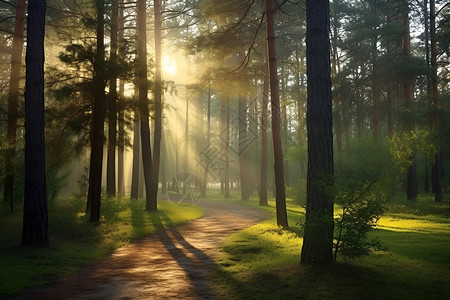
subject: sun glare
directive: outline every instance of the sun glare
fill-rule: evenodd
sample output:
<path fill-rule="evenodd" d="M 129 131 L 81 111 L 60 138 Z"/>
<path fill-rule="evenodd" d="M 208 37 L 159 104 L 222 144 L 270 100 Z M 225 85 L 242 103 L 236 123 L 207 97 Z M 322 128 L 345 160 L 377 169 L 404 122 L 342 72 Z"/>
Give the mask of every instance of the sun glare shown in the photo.
<path fill-rule="evenodd" d="M 164 73 L 168 75 L 176 75 L 177 73 L 177 68 L 176 61 L 168 56 L 163 56 L 162 65 Z"/>

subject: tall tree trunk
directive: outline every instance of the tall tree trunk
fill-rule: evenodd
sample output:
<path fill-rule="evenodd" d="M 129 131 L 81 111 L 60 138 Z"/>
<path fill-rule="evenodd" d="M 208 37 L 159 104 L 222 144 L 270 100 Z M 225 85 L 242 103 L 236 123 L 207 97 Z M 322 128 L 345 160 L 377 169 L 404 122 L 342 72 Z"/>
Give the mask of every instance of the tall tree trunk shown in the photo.
<path fill-rule="evenodd" d="M 211 135 L 211 79 L 209 76 L 208 81 L 208 88 L 207 109 L 207 142 L 206 140 L 207 147 L 210 147 Z M 206 161 L 205 166 L 204 174 L 203 175 L 202 188 L 201 193 L 202 197 L 206 196 L 206 192 L 207 180 L 209 168 L 209 161 Z"/>
<path fill-rule="evenodd" d="M 282 130 L 282 145 L 283 149 L 288 150 L 288 128 L 287 105 L 287 91 L 286 93 L 287 86 L 287 82 L 285 70 L 283 65 L 281 69 L 281 104 Z M 289 187 L 290 186 L 289 173 L 289 168 L 287 159 L 283 160 L 284 171 L 284 175 L 285 185 Z"/>
<path fill-rule="evenodd" d="M 387 78 L 386 87 L 387 108 L 387 119 L 388 135 L 390 139 L 393 135 L 393 93 L 392 80 L 389 78 Z M 389 41 L 386 47 L 388 56 L 392 56 L 392 42 Z"/>
<path fill-rule="evenodd" d="M 377 48 L 378 36 L 374 34 L 371 41 L 371 51 L 372 73 L 372 124 L 373 136 L 376 141 L 379 135 L 378 116 L 378 64 L 377 60 L 378 54 Z M 373 0 L 371 4 L 371 8 L 374 19 L 377 14 L 377 1 Z M 374 27 L 371 29 L 374 31 L 378 28 Z"/>
<path fill-rule="evenodd" d="M 238 101 L 238 120 L 239 138 L 239 162 L 240 172 L 241 192 L 241 196 L 242 200 L 247 200 L 249 196 L 248 189 L 249 191 L 248 164 L 246 153 L 247 141 L 247 125 L 248 127 L 247 118 L 247 104 L 246 97 L 240 95 Z"/>
<path fill-rule="evenodd" d="M 4 192 L 4 201 L 10 202 L 10 209 L 12 213 L 14 210 L 14 198 L 13 191 L 16 155 L 16 138 L 17 130 L 18 108 L 18 102 L 20 91 L 20 71 L 22 62 L 22 58 L 24 39 L 25 5 L 25 0 L 18 0 L 16 3 L 16 11 L 14 32 L 12 41 L 11 56 L 11 70 L 9 82 L 8 99 L 7 141 L 5 156 L 5 169 Z"/>
<path fill-rule="evenodd" d="M 116 197 L 116 156 L 117 134 L 117 74 L 113 71 L 110 81 L 109 109 L 109 113 L 108 120 L 109 118 L 108 135 L 107 170 L 107 192 L 108 196 Z M 113 0 L 112 3 L 111 30 L 111 43 L 110 60 L 113 65 L 117 64 L 118 31 L 119 5 L 118 0 Z"/>
<path fill-rule="evenodd" d="M 124 176 L 124 149 L 125 129 L 124 110 L 122 105 L 118 105 L 118 160 L 117 185 L 118 183 L 117 189 L 118 195 L 123 196 L 125 195 Z M 120 0 L 119 8 L 118 27 L 118 40 L 123 43 L 124 37 L 124 14 L 122 6 L 123 6 L 123 0 Z M 124 90 L 125 86 L 123 78 L 121 78 L 119 84 L 119 100 L 124 96 Z M 123 51 L 119 50 L 119 56 L 124 56 Z"/>
<path fill-rule="evenodd" d="M 440 128 L 439 105 L 437 73 L 437 61 L 436 38 L 436 22 L 435 0 L 430 0 L 430 29 L 431 51 L 431 60 L 432 74 L 431 79 L 432 103 L 434 111 L 433 118 L 433 129 L 437 136 L 437 144 L 438 150 L 432 167 L 433 187 L 436 202 L 442 202 L 442 157 L 440 147 Z"/>
<path fill-rule="evenodd" d="M 430 130 L 433 130 L 433 122 L 431 114 L 432 108 L 432 101 L 431 97 L 432 91 L 431 85 L 430 55 L 429 35 L 430 31 L 429 28 L 429 24 L 430 20 L 428 10 L 428 0 L 424 0 L 423 3 L 424 25 L 424 36 L 425 52 L 427 68 L 426 79 L 427 88 L 426 93 L 426 102 L 428 110 L 429 116 L 430 126 Z M 429 163 L 428 158 L 425 162 L 425 177 L 424 188 L 425 192 L 429 193 L 430 189 L 429 188 L 429 176 L 428 169 Z M 433 162 L 432 164 L 432 174 L 433 172 Z"/>
<path fill-rule="evenodd" d="M 308 90 L 307 105 L 308 158 L 307 197 L 306 215 L 304 239 L 301 255 L 301 264 L 316 265 L 324 266 L 332 264 L 333 260 L 332 256 L 334 221 L 333 216 L 333 203 L 332 186 L 334 185 L 332 115 L 330 61 L 329 18 L 329 0 L 307 0 L 306 4 L 307 16 L 307 27 L 306 42 Z"/>
<path fill-rule="evenodd" d="M 155 211 L 157 210 L 157 201 L 159 177 L 161 150 L 162 120 L 162 76 L 161 63 L 162 59 L 161 46 L 161 28 L 162 24 L 161 15 L 161 0 L 154 0 L 154 14 L 155 36 L 155 75 L 154 98 L 154 106 L 155 110 L 154 119 L 154 123 L 155 127 L 154 132 L 153 155 L 151 170 L 151 185 L 150 190 L 147 190 L 148 195 L 146 205 L 146 210 Z"/>
<path fill-rule="evenodd" d="M 96 0 L 97 18 L 97 26 L 96 30 L 97 38 L 97 48 L 96 59 L 94 64 L 93 93 L 93 105 L 91 139 L 91 153 L 89 179 L 88 202 L 88 206 L 90 206 L 90 222 L 98 222 L 100 218 L 101 194 L 102 165 L 103 159 L 104 131 L 104 121 L 106 112 L 105 101 L 105 69 L 104 54 L 105 50 L 104 45 L 104 2 L 101 0 Z"/>
<path fill-rule="evenodd" d="M 305 122 L 304 115 L 304 105 L 305 99 L 304 94 L 301 88 L 304 84 L 303 76 L 300 76 L 300 71 L 304 66 L 304 59 L 299 57 L 298 49 L 296 52 L 297 70 L 295 73 L 297 94 L 297 122 L 298 126 L 297 128 L 298 142 L 301 149 L 306 140 L 304 129 Z M 300 163 L 300 179 L 306 179 L 306 169 L 305 162 L 302 160 Z"/>
<path fill-rule="evenodd" d="M 146 209 L 156 209 L 156 207 L 150 206 L 153 203 L 151 199 L 151 178 L 152 158 L 150 140 L 149 115 L 148 96 L 147 65 L 147 49 L 146 26 L 146 0 L 137 0 L 137 19 L 138 41 L 138 53 L 137 57 L 138 61 L 137 68 L 138 75 L 139 97 L 140 119 L 142 158 L 146 197 Z"/>
<path fill-rule="evenodd" d="M 221 167 L 222 176 L 221 183 L 221 191 L 226 199 L 230 197 L 229 184 L 229 100 L 230 99 L 226 98 L 222 100 L 220 113 L 221 119 L 220 118 L 222 140 L 223 144 L 222 145 L 222 152 L 223 154 L 221 162 L 223 164 Z"/>
<path fill-rule="evenodd" d="M 260 205 L 267 206 L 268 204 L 267 190 L 268 186 L 268 137 L 267 133 L 268 113 L 269 84 L 269 75 L 268 68 L 266 65 L 264 75 L 264 82 L 262 99 L 261 126 L 261 161 L 260 184 Z"/>
<path fill-rule="evenodd" d="M 133 158 L 132 167 L 131 190 L 131 196 L 130 194 L 131 199 L 138 199 L 139 197 L 140 171 L 140 161 L 142 157 L 141 152 L 140 126 L 140 122 L 137 117 L 137 111 L 135 114 L 134 126 L 133 145 Z"/>
<path fill-rule="evenodd" d="M 359 81 L 360 77 L 360 75 L 357 70 L 355 76 L 355 78 L 356 83 L 355 84 L 355 101 L 356 117 L 357 137 L 361 137 L 363 133 L 363 124 L 364 120 L 363 113 L 361 89 Z"/>
<path fill-rule="evenodd" d="M 184 165 L 183 163 L 184 169 L 184 174 L 187 174 L 189 171 L 189 166 L 188 162 L 189 156 L 189 110 L 189 103 L 187 95 L 186 98 L 185 122 L 184 149 Z M 185 181 L 183 178 L 183 195 L 185 195 L 187 191 Z"/>
<path fill-rule="evenodd" d="M 405 105 L 407 109 L 409 115 L 406 121 L 406 127 L 408 131 L 413 131 L 415 126 L 412 114 L 410 112 L 412 108 L 413 100 L 413 78 L 412 78 L 406 74 L 403 84 L 404 98 Z M 402 0 L 402 8 L 404 33 L 403 40 L 403 54 L 405 63 L 409 63 L 409 59 L 411 55 L 410 42 L 409 12 L 409 5 L 408 0 Z M 417 177 L 416 170 L 415 155 L 413 154 L 411 158 L 412 164 L 408 167 L 407 174 L 407 182 L 406 186 L 407 198 L 409 200 L 416 200 L 417 194 L 418 193 L 417 186 Z"/>
<path fill-rule="evenodd" d="M 287 218 L 284 179 L 283 156 L 282 149 L 281 132 L 280 107 L 279 90 L 277 74 L 276 52 L 275 43 L 274 18 L 274 0 L 266 0 L 267 33 L 268 57 L 269 55 L 268 63 L 270 78 L 271 106 L 272 114 L 272 132 L 274 155 L 275 178 L 276 194 L 276 203 L 277 225 L 288 229 L 288 222 Z"/>
<path fill-rule="evenodd" d="M 166 136 L 165 129 L 166 128 L 162 127 L 161 138 L 161 167 L 160 165 L 161 171 L 161 193 L 163 194 L 167 194 L 167 157 L 166 140 Z"/>
<path fill-rule="evenodd" d="M 331 27 L 332 31 L 331 38 L 332 53 L 331 58 L 331 70 L 332 78 L 336 78 L 338 71 L 339 66 L 338 47 L 338 28 L 340 24 L 339 18 L 336 14 L 332 14 L 330 23 L 332 21 Z M 334 98 L 333 96 L 334 112 L 333 118 L 334 122 L 334 132 L 336 136 L 336 152 L 340 153 L 342 152 L 343 144 L 342 135 L 343 137 L 343 126 L 341 116 L 341 107 L 340 109 L 341 101 L 336 96 Z"/>
<path fill-rule="evenodd" d="M 26 246 L 43 246 L 49 243 L 45 166 L 44 110 L 44 40 L 45 22 L 46 0 L 29 0 L 28 9 L 27 43 L 26 60 L 26 83 L 25 106 L 25 190 L 23 224 L 22 235 L 22 244 Z"/>

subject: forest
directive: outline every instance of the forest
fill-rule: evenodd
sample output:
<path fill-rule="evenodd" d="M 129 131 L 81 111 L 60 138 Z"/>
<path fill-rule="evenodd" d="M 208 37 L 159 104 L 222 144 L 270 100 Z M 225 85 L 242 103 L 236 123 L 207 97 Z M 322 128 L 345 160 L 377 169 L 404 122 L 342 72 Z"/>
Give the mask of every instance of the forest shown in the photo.
<path fill-rule="evenodd" d="M 450 2 L 441 0 L 199 0 L 0 0 L 0 193 L 0 299 L 446 299 L 450 293 L 450 36 Z"/>

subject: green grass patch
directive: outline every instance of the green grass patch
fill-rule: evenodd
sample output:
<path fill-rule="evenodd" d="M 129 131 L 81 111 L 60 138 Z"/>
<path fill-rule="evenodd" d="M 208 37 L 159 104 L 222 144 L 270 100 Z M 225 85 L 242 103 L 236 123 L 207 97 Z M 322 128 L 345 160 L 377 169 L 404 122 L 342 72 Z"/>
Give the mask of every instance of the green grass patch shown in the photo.
<path fill-rule="evenodd" d="M 377 229 L 369 234 L 369 238 L 379 238 L 384 249 L 368 256 L 345 263 L 341 260 L 329 269 L 318 269 L 300 266 L 300 258 L 302 242 L 302 227 L 304 210 L 288 199 L 288 214 L 290 229 L 285 231 L 277 227 L 275 217 L 269 220 L 236 233 L 229 237 L 223 246 L 223 251 L 215 278 L 215 287 L 220 297 L 227 299 L 446 299 L 450 293 L 450 218 L 448 214 L 448 203 L 437 204 L 425 197 L 420 197 L 414 207 L 407 203 L 392 203 L 386 213 L 382 216 Z M 273 200 L 269 202 L 269 206 L 263 209 L 275 211 Z M 246 205 L 257 205 L 257 198 L 252 198 Z"/>
<path fill-rule="evenodd" d="M 19 209 L 13 215 L 6 210 L 1 211 L 0 226 L 0 297 L 16 295 L 26 288 L 48 285 L 57 282 L 64 276 L 77 270 L 81 267 L 92 263 L 102 258 L 117 248 L 126 245 L 131 240 L 150 235 L 159 229 L 182 224 L 190 220 L 203 216 L 203 209 L 190 205 L 178 205 L 165 201 L 159 201 L 157 212 L 145 212 L 145 201 L 116 198 L 104 199 L 102 203 L 102 218 L 100 224 L 93 224 L 88 221 L 88 216 L 82 211 L 85 204 L 81 199 L 66 199 L 56 199 L 53 203 L 49 203 L 49 227 L 50 245 L 45 248 L 36 248 L 20 247 L 22 220 L 22 213 Z"/>

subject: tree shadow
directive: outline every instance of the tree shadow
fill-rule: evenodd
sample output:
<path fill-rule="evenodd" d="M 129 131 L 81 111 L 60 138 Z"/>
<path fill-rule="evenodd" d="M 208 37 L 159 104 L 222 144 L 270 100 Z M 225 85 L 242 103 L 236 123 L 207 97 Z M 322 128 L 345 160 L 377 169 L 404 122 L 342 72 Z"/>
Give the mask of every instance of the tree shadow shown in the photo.
<path fill-rule="evenodd" d="M 158 237 L 168 252 L 185 272 L 190 280 L 198 298 L 206 299 L 211 298 L 215 298 L 215 293 L 213 292 L 211 284 L 213 273 L 217 266 L 215 263 L 206 253 L 190 244 L 176 228 L 172 228 L 158 232 Z"/>

